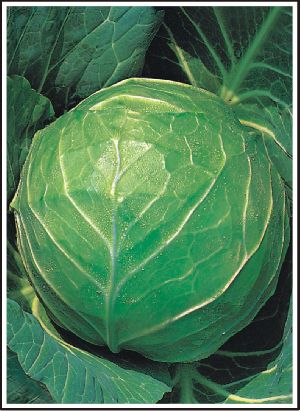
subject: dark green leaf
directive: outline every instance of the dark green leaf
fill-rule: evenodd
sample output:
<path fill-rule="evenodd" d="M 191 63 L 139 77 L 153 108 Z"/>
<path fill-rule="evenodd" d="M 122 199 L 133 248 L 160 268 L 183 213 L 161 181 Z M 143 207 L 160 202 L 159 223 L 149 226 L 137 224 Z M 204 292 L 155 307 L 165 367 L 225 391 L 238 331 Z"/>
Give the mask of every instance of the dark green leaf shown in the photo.
<path fill-rule="evenodd" d="M 242 101 L 265 97 L 285 107 L 289 107 L 291 103 L 292 91 L 292 66 L 291 62 L 292 44 L 291 38 L 292 30 L 291 8 L 273 7 L 174 7 L 165 9 L 165 21 L 150 49 L 147 61 L 147 66 L 151 73 L 176 80 L 180 77 L 187 82 L 199 87 L 203 87 L 222 96 L 225 101 Z"/>
<path fill-rule="evenodd" d="M 24 371 L 20 365 L 16 354 L 10 350 L 8 350 L 7 359 L 7 400 L 8 404 L 38 404 L 43 403 L 49 404 L 54 402 L 49 393 L 47 389 L 41 384 L 33 380 L 26 375 Z"/>
<path fill-rule="evenodd" d="M 137 75 L 143 67 L 145 53 L 162 20 L 162 13 L 155 12 L 152 7 L 52 7 L 17 7 L 8 7 L 8 74 L 19 74 L 25 76 L 30 82 L 33 88 L 49 97 L 53 103 L 56 111 L 61 112 L 71 105 L 101 88 L 114 83 L 122 79 Z"/>
<path fill-rule="evenodd" d="M 226 403 L 235 403 L 239 402 L 254 403 L 291 403 L 292 401 L 292 347 L 292 305 L 291 303 L 282 341 L 282 347 L 280 352 L 276 359 L 269 364 L 266 370 L 263 371 L 256 376 L 234 394 L 227 398 Z"/>

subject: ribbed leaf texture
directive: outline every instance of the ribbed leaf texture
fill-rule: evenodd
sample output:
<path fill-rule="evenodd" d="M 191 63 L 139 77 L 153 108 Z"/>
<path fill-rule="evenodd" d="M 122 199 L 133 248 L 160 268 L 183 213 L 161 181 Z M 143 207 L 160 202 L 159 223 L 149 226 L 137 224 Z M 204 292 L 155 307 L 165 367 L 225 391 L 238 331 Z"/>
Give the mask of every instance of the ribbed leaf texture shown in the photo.
<path fill-rule="evenodd" d="M 82 7 L 48 6 L 30 7 L 10 6 L 8 10 L 7 48 L 8 74 L 17 74 L 25 77 L 34 89 L 50 98 L 57 114 L 62 112 L 100 88 L 114 83 L 120 80 L 139 74 L 143 66 L 145 53 L 162 21 L 163 13 L 157 12 L 151 7 Z"/>

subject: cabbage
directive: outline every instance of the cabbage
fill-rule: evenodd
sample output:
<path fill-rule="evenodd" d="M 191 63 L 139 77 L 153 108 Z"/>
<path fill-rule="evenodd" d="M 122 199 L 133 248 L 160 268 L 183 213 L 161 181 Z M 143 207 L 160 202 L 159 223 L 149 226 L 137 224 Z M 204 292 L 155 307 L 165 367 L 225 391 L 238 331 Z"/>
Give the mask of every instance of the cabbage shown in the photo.
<path fill-rule="evenodd" d="M 107 345 L 111 351 L 132 350 L 154 360 L 165 362 L 189 362 L 204 358 L 213 353 L 226 341 L 249 323 L 274 291 L 289 239 L 288 206 L 283 182 L 269 158 L 262 140 L 239 123 L 231 108 L 215 95 L 198 88 L 170 81 L 145 79 L 129 79 L 95 93 L 35 135 L 12 206 L 15 212 L 19 248 L 32 285 L 52 318 L 57 324 L 89 342 L 98 345 Z"/>

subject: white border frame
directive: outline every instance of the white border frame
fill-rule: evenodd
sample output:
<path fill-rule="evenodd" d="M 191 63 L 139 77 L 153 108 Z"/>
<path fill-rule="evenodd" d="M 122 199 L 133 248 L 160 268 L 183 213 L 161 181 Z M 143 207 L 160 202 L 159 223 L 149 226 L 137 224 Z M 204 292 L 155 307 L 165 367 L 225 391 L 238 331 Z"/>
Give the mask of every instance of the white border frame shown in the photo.
<path fill-rule="evenodd" d="M 117 405 L 103 404 L 48 404 L 7 404 L 7 396 L 6 343 L 7 339 L 6 328 L 6 295 L 7 285 L 6 274 L 2 278 L 2 360 L 2 403 L 3 409 L 73 409 L 147 409 L 151 408 L 168 409 L 258 409 L 296 409 L 298 400 L 297 385 L 297 336 L 298 332 L 297 305 L 298 298 L 297 289 L 298 284 L 297 279 L 297 234 L 298 210 L 297 195 L 298 191 L 297 170 L 298 159 L 297 154 L 297 78 L 297 2 L 241 2 L 184 2 L 184 6 L 284 6 L 291 6 L 293 10 L 293 80 L 294 84 L 293 101 L 293 111 L 294 115 L 293 122 L 293 362 L 294 366 L 293 371 L 293 404 L 287 404 L 214 404 L 150 404 L 122 404 Z M 2 163 L 2 220 L 3 224 L 2 233 L 2 272 L 6 273 L 7 268 L 6 245 L 7 232 L 6 201 L 7 186 L 6 177 L 6 137 L 7 133 L 6 114 L 7 89 L 6 76 L 6 11 L 8 6 L 82 6 L 82 2 L 17 2 L 2 2 L 2 63 L 3 67 L 2 80 Z M 86 1 L 84 6 L 177 6 L 183 4 L 182 2 L 111 2 L 96 2 Z"/>

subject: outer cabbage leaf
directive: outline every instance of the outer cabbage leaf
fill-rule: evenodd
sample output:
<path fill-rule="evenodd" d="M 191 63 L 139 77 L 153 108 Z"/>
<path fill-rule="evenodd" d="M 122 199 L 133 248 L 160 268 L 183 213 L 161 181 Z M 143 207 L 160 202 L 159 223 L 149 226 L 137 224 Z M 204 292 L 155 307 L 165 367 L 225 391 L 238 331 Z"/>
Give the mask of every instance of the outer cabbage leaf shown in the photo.
<path fill-rule="evenodd" d="M 54 112 L 50 101 L 45 97 L 41 95 L 31 88 L 29 83 L 24 77 L 17 76 L 8 77 L 7 90 L 7 194 L 9 202 L 16 190 L 19 180 L 21 170 L 27 156 L 33 135 L 38 130 L 44 127 L 54 117 Z"/>
<path fill-rule="evenodd" d="M 50 98 L 57 113 L 59 113 L 102 87 L 112 84 L 122 79 L 139 74 L 143 66 L 145 53 L 162 20 L 162 13 L 157 12 L 151 7 L 76 7 L 54 6 L 30 7 L 10 6 L 8 10 L 8 43 L 7 47 L 8 55 L 8 74 L 17 74 L 25 76 L 36 90 Z"/>
<path fill-rule="evenodd" d="M 243 387 L 235 394 L 227 398 L 226 403 L 242 402 L 251 403 L 292 403 L 292 368 L 293 364 L 292 351 L 292 305 L 291 303 L 282 341 L 282 348 L 277 358 L 268 365 L 267 369 L 259 374 Z"/>
<path fill-rule="evenodd" d="M 7 359 L 8 378 L 7 381 L 7 404 L 37 404 L 41 403 L 46 404 L 54 403 L 54 402 L 49 393 L 41 384 L 34 381 L 29 377 L 25 373 L 21 367 L 18 361 L 16 354 L 10 350 L 8 350 Z"/>
<path fill-rule="evenodd" d="M 143 79 L 130 79 L 94 94 L 35 136 L 30 154 L 27 159 L 22 180 L 12 205 L 16 212 L 19 248 L 30 278 L 42 300 L 57 323 L 93 344 L 106 345 L 114 352 L 124 349 L 136 351 L 152 359 L 169 362 L 192 361 L 209 356 L 235 333 L 247 325 L 274 291 L 279 272 L 289 239 L 288 206 L 282 182 L 276 170 L 256 141 L 238 122 L 229 106 L 211 93 L 178 83 Z"/>
<path fill-rule="evenodd" d="M 217 94 L 237 111 L 238 116 L 250 127 L 264 131 L 263 136 L 268 142 L 267 147 L 270 157 L 287 183 L 290 194 L 292 175 L 292 135 L 291 131 L 292 81 L 292 9 L 288 7 L 266 7 L 262 6 L 248 7 L 169 7 L 165 8 L 165 20 L 147 55 L 145 74 L 151 77 L 163 78 L 186 82 L 198 87 L 202 87 Z M 284 133 L 277 129 L 278 123 L 285 123 Z"/>
<path fill-rule="evenodd" d="M 82 404 L 119 403 L 155 403 L 170 389 L 166 383 L 159 379 L 167 380 L 166 367 L 153 365 L 141 362 L 142 371 L 121 359 L 119 366 L 117 358 L 111 361 L 70 345 L 61 339 L 49 321 L 43 308 L 36 298 L 33 307 L 33 311 L 43 325 L 43 329 L 34 316 L 21 310 L 20 306 L 12 300 L 8 299 L 8 346 L 13 352 L 17 353 L 19 361 L 26 374 L 34 380 L 41 382 L 46 386 L 55 402 L 62 403 Z M 153 373 L 157 378 L 153 377 Z"/>
<path fill-rule="evenodd" d="M 270 106 L 263 107 L 256 104 L 240 104 L 235 107 L 235 111 L 241 123 L 249 128 L 249 130 L 254 129 L 261 134 L 263 140 L 269 156 L 277 168 L 280 174 L 284 180 L 289 197 L 292 201 L 292 141 L 291 137 L 292 135 L 291 112 L 289 108 L 280 109 L 279 106 L 274 107 Z"/>

